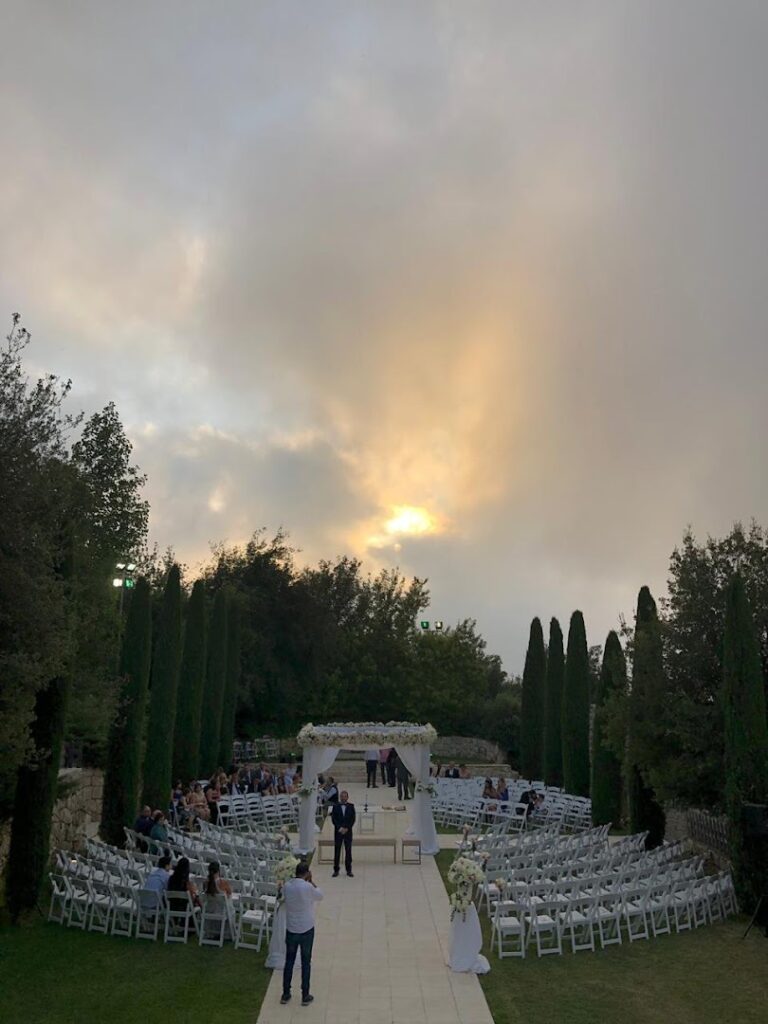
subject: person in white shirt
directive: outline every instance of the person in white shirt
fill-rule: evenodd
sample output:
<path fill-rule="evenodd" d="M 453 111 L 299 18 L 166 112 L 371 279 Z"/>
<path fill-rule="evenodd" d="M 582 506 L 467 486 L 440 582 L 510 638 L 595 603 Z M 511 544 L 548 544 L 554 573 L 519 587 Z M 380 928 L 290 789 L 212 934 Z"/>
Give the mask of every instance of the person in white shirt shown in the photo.
<path fill-rule="evenodd" d="M 311 957 L 314 937 L 316 903 L 323 899 L 322 891 L 313 882 L 308 863 L 301 861 L 296 868 L 295 877 L 287 881 L 283 888 L 286 918 L 286 954 L 283 975 L 283 991 L 280 1004 L 285 1004 L 290 1000 L 292 976 L 298 950 L 301 949 L 301 970 L 302 1006 L 309 1005 L 313 1000 L 310 990 Z"/>
<path fill-rule="evenodd" d="M 366 763 L 367 779 L 367 784 L 366 788 L 377 788 L 377 768 L 379 761 L 379 750 L 371 748 L 365 751 L 364 758 Z"/>
<path fill-rule="evenodd" d="M 159 903 L 159 894 L 167 890 L 170 877 L 170 872 L 171 856 L 165 855 L 159 858 L 157 866 L 152 869 L 144 882 L 142 889 L 146 892 L 152 893 L 153 896 L 143 898 L 143 905 L 146 907 L 156 907 Z"/>

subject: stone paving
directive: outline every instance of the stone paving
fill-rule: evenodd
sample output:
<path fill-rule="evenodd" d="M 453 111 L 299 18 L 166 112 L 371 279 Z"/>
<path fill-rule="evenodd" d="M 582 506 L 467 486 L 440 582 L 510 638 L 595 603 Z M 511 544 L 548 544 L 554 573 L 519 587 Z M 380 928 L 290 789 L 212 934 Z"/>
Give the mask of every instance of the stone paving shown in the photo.
<path fill-rule="evenodd" d="M 398 840 L 398 863 L 393 865 L 389 848 L 353 849 L 353 877 L 331 878 L 332 867 L 314 864 L 313 877 L 325 895 L 318 908 L 312 970 L 312 992 L 316 1000 L 308 1007 L 301 1006 L 299 961 L 294 976 L 292 1001 L 284 1007 L 279 1004 L 283 973 L 275 970 L 256 1024 L 483 1024 L 494 1024 L 476 975 L 452 973 L 447 966 L 450 921 L 446 892 L 433 858 L 425 855 L 421 865 L 401 865 Z M 401 836 L 407 826 L 407 812 L 377 814 L 375 836 Z M 396 804 L 392 789 L 381 787 L 368 793 L 372 803 Z M 359 815 L 367 792 L 363 784 L 347 786 Z M 322 836 L 332 835 L 328 821 Z"/>

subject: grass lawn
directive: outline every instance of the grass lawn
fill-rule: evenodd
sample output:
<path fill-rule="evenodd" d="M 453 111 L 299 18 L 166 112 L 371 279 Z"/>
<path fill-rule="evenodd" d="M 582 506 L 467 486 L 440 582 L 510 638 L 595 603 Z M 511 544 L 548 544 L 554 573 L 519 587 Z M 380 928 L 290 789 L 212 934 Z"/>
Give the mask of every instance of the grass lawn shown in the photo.
<path fill-rule="evenodd" d="M 768 942 L 760 930 L 753 929 L 745 942 L 740 941 L 749 919 L 741 917 L 688 932 L 608 948 L 604 951 L 537 958 L 535 952 L 524 959 L 500 959 L 488 950 L 490 927 L 486 913 L 482 915 L 485 950 L 493 970 L 480 981 L 496 1024 L 660 1024 L 765 1024 L 768 1020 Z M 454 856 L 452 851 L 443 851 L 435 858 L 444 880 Z"/>
<path fill-rule="evenodd" d="M 265 968 L 266 945 L 259 954 L 249 950 L 177 945 L 127 939 L 70 929 L 36 919 L 19 928 L 0 927 L 0 1020 L 5 1024 L 156 1024 L 206 1024 L 220 1020 L 232 1024 L 254 1024 L 272 973 Z"/>

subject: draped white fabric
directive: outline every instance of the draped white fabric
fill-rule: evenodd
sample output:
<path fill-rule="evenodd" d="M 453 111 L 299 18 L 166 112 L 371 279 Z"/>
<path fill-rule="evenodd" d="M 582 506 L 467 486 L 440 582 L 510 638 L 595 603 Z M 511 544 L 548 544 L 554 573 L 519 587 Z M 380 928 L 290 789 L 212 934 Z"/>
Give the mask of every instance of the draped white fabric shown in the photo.
<path fill-rule="evenodd" d="M 304 749 L 303 756 L 303 767 L 302 776 L 304 786 L 317 785 L 317 775 L 327 771 L 333 764 L 339 752 L 339 747 L 331 747 L 309 746 Z M 309 796 L 300 795 L 299 816 L 299 853 L 309 853 L 314 848 L 315 814 L 317 805 L 316 792 L 312 792 Z"/>
<path fill-rule="evenodd" d="M 449 965 L 452 971 L 459 972 L 471 972 L 479 974 L 489 973 L 490 965 L 486 957 L 480 953 L 482 946 L 482 934 L 479 918 L 474 903 L 471 903 L 465 915 L 458 913 L 454 916 L 451 926 L 449 957 Z"/>
<path fill-rule="evenodd" d="M 286 946 L 286 917 L 284 904 L 281 900 L 275 913 L 267 960 L 265 964 L 266 968 L 282 970 L 285 964 Z"/>
<path fill-rule="evenodd" d="M 429 793 L 416 791 L 412 802 L 410 826 L 408 832 L 421 841 L 422 852 L 426 854 L 436 854 L 440 849 L 435 828 L 431 805 L 432 799 Z M 416 783 L 428 784 L 430 780 L 430 747 L 426 745 L 416 745 L 404 744 L 396 750 Z"/>

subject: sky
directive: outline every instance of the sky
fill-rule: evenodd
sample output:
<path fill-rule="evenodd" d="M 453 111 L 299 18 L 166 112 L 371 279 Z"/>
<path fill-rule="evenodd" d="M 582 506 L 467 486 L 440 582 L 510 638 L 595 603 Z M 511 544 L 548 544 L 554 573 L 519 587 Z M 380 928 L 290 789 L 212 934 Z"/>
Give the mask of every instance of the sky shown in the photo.
<path fill-rule="evenodd" d="M 372 572 L 387 566 L 430 580 L 431 616 L 452 623 L 471 616 L 509 672 L 522 671 L 530 621 L 583 611 L 592 645 L 632 612 L 641 584 L 663 595 L 670 554 L 689 524 L 701 539 L 754 517 L 766 524 L 768 382 L 768 4 L 687 0 L 523 2 L 397 0 L 100 2 L 3 0 L 4 54 L 0 67 L 0 121 L 5 142 L 0 178 L 0 319 L 20 310 L 33 338 L 27 367 L 73 378 L 73 403 L 91 413 L 114 399 L 148 482 L 151 540 L 174 549 L 194 573 L 214 543 L 241 544 L 258 528 L 288 530 L 301 562 L 356 554 Z"/>

